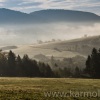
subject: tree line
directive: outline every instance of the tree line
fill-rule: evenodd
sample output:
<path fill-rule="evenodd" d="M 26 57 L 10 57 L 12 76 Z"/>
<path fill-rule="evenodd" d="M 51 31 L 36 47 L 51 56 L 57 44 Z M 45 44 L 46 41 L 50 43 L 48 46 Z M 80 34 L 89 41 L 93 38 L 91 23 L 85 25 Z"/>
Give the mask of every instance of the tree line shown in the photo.
<path fill-rule="evenodd" d="M 0 76 L 3 77 L 54 77 L 54 74 L 52 70 L 49 65 L 41 62 L 37 62 L 36 60 L 33 60 L 28 57 L 28 55 L 24 55 L 22 59 L 19 55 L 17 56 L 11 51 L 9 51 L 9 52 L 6 57 L 3 53 L 0 53 Z"/>
<path fill-rule="evenodd" d="M 35 60 L 29 58 L 28 55 L 24 55 L 22 58 L 18 55 L 17 57 L 12 51 L 9 51 L 7 55 L 6 55 L 0 51 L 0 77 L 43 77 L 47 78 L 45 77 L 49 78 L 56 77 L 56 78 L 63 77 L 70 77 L 74 76 L 73 77 L 77 75 L 77 74 L 73 74 L 70 68 L 65 68 L 63 69 L 61 68 L 54 70 L 49 66 L 50 65 L 43 62 L 38 62 Z M 79 73 L 79 70 L 77 67 L 75 73 Z M 80 74 L 78 74 L 77 78 L 78 77 L 79 77 Z"/>
<path fill-rule="evenodd" d="M 49 78 L 56 77 L 66 77 L 83 78 L 100 78 L 100 49 L 98 50 L 95 48 L 93 48 L 91 55 L 89 55 L 86 61 L 86 66 L 84 70 L 80 69 L 77 65 L 73 71 L 72 70 L 69 66 L 69 68 L 66 68 L 68 67 L 62 68 L 53 69 L 49 66 L 50 65 L 42 62 L 38 62 L 35 60 L 29 58 L 28 55 L 24 55 L 22 58 L 18 55 L 17 57 L 12 51 L 9 51 L 7 55 L 6 55 L 0 51 L 0 76 L 3 77 L 45 77 Z M 57 63 L 55 66 L 57 67 Z"/>
<path fill-rule="evenodd" d="M 93 48 L 91 54 L 87 57 L 85 65 L 87 65 L 82 69 L 81 70 L 79 66 L 75 66 L 77 67 L 73 66 L 76 68 L 73 70 L 71 68 L 67 68 L 61 69 L 61 68 L 55 71 L 56 73 L 57 71 L 58 76 L 61 77 L 66 77 L 81 78 L 89 78 L 100 79 L 100 49 L 98 50 L 95 48 Z"/>

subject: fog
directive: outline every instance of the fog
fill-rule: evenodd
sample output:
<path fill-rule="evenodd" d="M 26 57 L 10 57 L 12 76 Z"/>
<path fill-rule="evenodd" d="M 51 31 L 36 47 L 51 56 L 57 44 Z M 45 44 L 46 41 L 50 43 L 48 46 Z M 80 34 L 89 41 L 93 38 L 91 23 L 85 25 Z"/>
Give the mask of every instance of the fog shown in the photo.
<path fill-rule="evenodd" d="M 77 24 L 79 25 L 73 24 L 75 25 L 71 25 L 64 23 L 55 23 L 57 24 L 51 23 L 53 24 L 40 24 L 26 25 L 6 26 L 0 26 L 0 46 L 9 45 L 14 45 L 31 44 L 36 43 L 37 40 L 48 41 L 52 39 L 55 39 L 68 40 L 76 38 L 80 38 L 84 36 L 86 33 L 88 36 L 99 35 L 100 35 L 100 24 L 98 23 L 96 23 L 92 25 L 85 25 L 87 26 L 80 24 L 81 25 Z"/>

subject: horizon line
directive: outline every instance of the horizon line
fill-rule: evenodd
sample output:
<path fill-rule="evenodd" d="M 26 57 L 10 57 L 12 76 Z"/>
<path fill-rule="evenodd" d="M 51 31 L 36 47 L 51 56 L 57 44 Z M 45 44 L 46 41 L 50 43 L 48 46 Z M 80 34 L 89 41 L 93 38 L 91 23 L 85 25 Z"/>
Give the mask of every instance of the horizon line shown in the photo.
<path fill-rule="evenodd" d="M 69 9 L 43 9 L 30 12 L 29 13 L 18 10 L 14 10 L 9 8 L 0 8 L 0 9 L 4 9 L 8 10 L 15 11 L 27 14 L 33 13 L 38 11 L 49 10 L 60 10 L 71 11 L 84 12 L 94 14 L 98 16 L 100 16 L 100 15 L 93 12 L 81 10 L 77 10 Z"/>

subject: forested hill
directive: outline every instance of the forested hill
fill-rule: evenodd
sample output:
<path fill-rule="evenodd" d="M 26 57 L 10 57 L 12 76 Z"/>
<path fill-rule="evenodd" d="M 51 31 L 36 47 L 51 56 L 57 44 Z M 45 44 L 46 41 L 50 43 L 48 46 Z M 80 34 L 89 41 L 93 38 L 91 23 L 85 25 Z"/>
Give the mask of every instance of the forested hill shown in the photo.
<path fill-rule="evenodd" d="M 30 14 L 25 13 L 17 11 L 7 9 L 3 8 L 1 8 L 0 11 L 0 24 L 25 24 L 32 23 L 30 24 L 39 23 L 46 23 L 50 22 L 48 23 L 55 22 L 87 22 L 85 23 L 90 22 L 88 23 L 94 22 L 92 23 L 96 22 L 100 22 L 100 16 L 97 15 L 89 12 L 78 11 L 66 10 L 42 10 L 30 13 Z"/>

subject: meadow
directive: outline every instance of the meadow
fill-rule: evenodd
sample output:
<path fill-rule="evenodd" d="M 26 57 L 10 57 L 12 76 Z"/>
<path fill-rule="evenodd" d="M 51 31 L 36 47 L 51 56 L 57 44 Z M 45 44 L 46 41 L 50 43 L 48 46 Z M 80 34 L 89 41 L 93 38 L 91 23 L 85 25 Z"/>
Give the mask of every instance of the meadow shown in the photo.
<path fill-rule="evenodd" d="M 96 90 L 97 92 L 100 91 L 100 80 L 94 79 L 82 79 L 66 78 L 0 78 L 0 100 L 100 100 L 100 97 L 96 96 L 95 94 Z M 65 96 L 64 94 L 62 95 L 59 93 L 69 93 L 70 90 L 75 92 L 76 93 L 80 91 L 90 92 L 90 90 L 92 94 L 93 93 L 92 97 L 84 96 L 86 97 L 78 97 L 78 95 L 68 96 L 70 94 L 68 94 Z M 57 93 L 59 94 L 54 94 Z M 48 94 L 49 92 L 49 96 Z M 99 94 L 100 96 L 100 93 Z"/>

